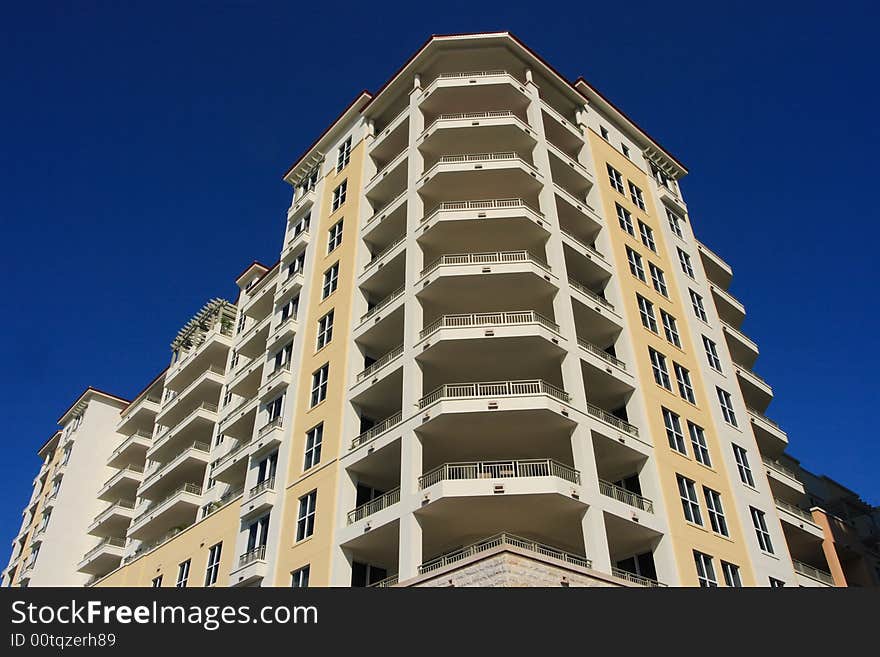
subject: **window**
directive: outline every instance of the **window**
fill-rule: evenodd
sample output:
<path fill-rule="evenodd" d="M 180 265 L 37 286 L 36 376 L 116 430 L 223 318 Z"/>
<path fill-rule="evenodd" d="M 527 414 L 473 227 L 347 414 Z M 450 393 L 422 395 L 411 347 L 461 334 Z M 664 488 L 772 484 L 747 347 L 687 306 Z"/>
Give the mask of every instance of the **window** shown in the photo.
<path fill-rule="evenodd" d="M 628 158 L 630 157 L 630 151 L 629 147 L 625 144 L 621 143 L 621 150 L 624 156 Z"/>
<path fill-rule="evenodd" d="M 640 295 L 637 295 L 637 301 L 640 315 L 643 326 L 653 332 L 657 333 L 658 329 L 654 312 L 654 307 L 652 303 Z"/>
<path fill-rule="evenodd" d="M 270 518 L 270 514 L 267 514 L 251 523 L 248 528 L 248 536 L 246 549 L 246 553 L 253 553 L 258 550 L 257 558 L 264 558 L 264 550 L 267 543 Z"/>
<path fill-rule="evenodd" d="M 292 239 L 295 238 L 301 234 L 308 231 L 310 224 L 310 213 L 308 213 L 295 223 L 293 227 L 293 232 Z"/>
<path fill-rule="evenodd" d="M 704 322 L 708 321 L 704 306 L 702 297 L 694 291 L 689 289 L 689 292 L 694 312 L 697 317 Z"/>
<path fill-rule="evenodd" d="M 687 521 L 703 526 L 700 509 L 694 481 L 680 475 L 676 475 L 684 515 Z"/>
<path fill-rule="evenodd" d="M 702 339 L 708 363 L 710 367 L 719 372 L 723 371 L 722 370 L 720 359 L 718 355 L 716 343 L 705 336 L 702 336 Z"/>
<path fill-rule="evenodd" d="M 666 363 L 666 357 L 652 348 L 648 348 L 655 382 L 668 390 L 672 390 L 671 384 Z"/>
<path fill-rule="evenodd" d="M 306 437 L 305 450 L 305 454 L 303 470 L 307 470 L 317 465 L 320 461 L 323 436 L 323 423 L 320 423 L 307 432 Z"/>
<path fill-rule="evenodd" d="M 609 139 L 609 135 L 608 131 L 604 126 L 600 126 L 600 133 L 603 139 L 607 140 Z"/>
<path fill-rule="evenodd" d="M 631 214 L 624 208 L 618 204 L 615 204 L 620 227 L 633 237 L 635 234 Z"/>
<path fill-rule="evenodd" d="M 317 490 L 314 490 L 299 499 L 299 505 L 296 536 L 296 541 L 300 541 L 313 535 L 315 522 Z"/>
<path fill-rule="evenodd" d="M 343 180 L 341 184 L 333 191 L 332 204 L 332 211 L 334 211 L 344 204 L 346 198 L 347 184 L 347 180 Z"/>
<path fill-rule="evenodd" d="M 240 360 L 240 356 L 236 350 L 234 349 L 231 351 L 230 370 L 235 370 L 238 365 Z"/>
<path fill-rule="evenodd" d="M 722 560 L 721 563 L 724 580 L 727 587 L 734 587 L 738 588 L 742 587 L 742 583 L 740 575 L 740 571 L 738 566 Z"/>
<path fill-rule="evenodd" d="M 152 579 L 152 587 L 155 588 L 160 588 L 162 585 L 163 576 L 161 575 L 160 575 Z"/>
<path fill-rule="evenodd" d="M 318 168 L 316 165 L 303 180 L 300 186 L 300 198 L 304 195 L 315 188 L 318 180 L 319 172 Z"/>
<path fill-rule="evenodd" d="M 715 574 L 712 557 L 699 551 L 693 550 L 698 580 L 700 587 L 717 587 L 718 583 Z"/>
<path fill-rule="evenodd" d="M 325 299 L 337 289 L 338 285 L 339 264 L 338 262 L 326 271 L 324 273 L 322 289 L 322 299 Z"/>
<path fill-rule="evenodd" d="M 188 577 L 190 569 L 191 562 L 190 558 L 185 561 L 180 563 L 178 569 L 178 573 L 176 585 L 177 588 L 185 588 L 187 585 Z"/>
<path fill-rule="evenodd" d="M 692 404 L 695 404 L 695 395 L 688 370 L 679 364 L 674 362 L 673 364 L 679 392 L 681 397 Z"/>
<path fill-rule="evenodd" d="M 642 243 L 652 251 L 656 253 L 656 247 L 653 234 L 653 230 L 639 219 L 638 224 Z"/>
<path fill-rule="evenodd" d="M 241 334 L 244 329 L 246 325 L 247 317 L 243 312 L 239 316 L 236 329 L 236 334 Z"/>
<path fill-rule="evenodd" d="M 649 269 L 652 280 L 652 284 L 655 290 L 664 296 L 668 298 L 668 289 L 665 280 L 664 272 L 653 264 L 649 262 Z"/>
<path fill-rule="evenodd" d="M 291 583 L 291 588 L 308 588 L 309 584 L 310 566 L 307 565 L 297 570 L 292 572 Z"/>
<path fill-rule="evenodd" d="M 331 227 L 328 232 L 328 253 L 332 252 L 341 245 L 343 237 L 343 220 L 341 219 Z"/>
<path fill-rule="evenodd" d="M 334 315 L 334 311 L 332 310 L 319 319 L 318 325 L 317 342 L 317 349 L 320 349 L 327 345 L 332 339 Z"/>
<path fill-rule="evenodd" d="M 737 467 L 741 481 L 749 486 L 754 487 L 755 485 L 746 450 L 736 444 L 732 444 L 734 454 Z"/>
<path fill-rule="evenodd" d="M 609 164 L 607 164 L 607 171 L 609 176 L 609 180 L 612 187 L 621 194 L 625 194 L 624 189 L 622 174 Z"/>
<path fill-rule="evenodd" d="M 214 545 L 209 548 L 209 552 L 205 580 L 205 586 L 210 586 L 216 583 L 219 573 L 220 561 L 222 546 L 222 542 Z"/>
<path fill-rule="evenodd" d="M 668 341 L 677 347 L 681 348 L 681 343 L 679 334 L 677 328 L 677 324 L 675 318 L 661 309 L 660 313 L 664 329 L 665 336 Z"/>
<path fill-rule="evenodd" d="M 774 554 L 774 552 L 770 536 L 767 526 L 764 512 L 750 506 L 750 512 L 758 541 L 759 547 L 764 551 L 770 554 Z"/>
<path fill-rule="evenodd" d="M 627 256 L 631 273 L 642 281 L 646 282 L 645 274 L 642 262 L 642 257 L 637 253 L 628 247 L 626 247 Z"/>
<path fill-rule="evenodd" d="M 260 461 L 258 465 L 257 479 L 256 483 L 259 485 L 265 482 L 273 482 L 266 485 L 270 487 L 274 484 L 274 479 L 277 469 L 278 451 L 273 451 L 273 452 Z"/>
<path fill-rule="evenodd" d="M 296 256 L 292 262 L 288 265 L 287 272 L 287 280 L 298 274 L 300 274 L 304 271 L 305 251 Z"/>
<path fill-rule="evenodd" d="M 711 461 L 703 428 L 689 421 L 688 422 L 688 428 L 695 459 L 700 463 L 711 468 Z"/>
<path fill-rule="evenodd" d="M 273 422 L 282 416 L 284 399 L 284 393 L 267 404 L 266 408 L 268 415 L 268 421 Z"/>
<path fill-rule="evenodd" d="M 273 359 L 273 372 L 276 372 L 290 364 L 292 357 L 293 342 L 290 342 L 275 353 Z"/>
<path fill-rule="evenodd" d="M 221 402 L 221 408 L 225 407 L 231 402 L 233 398 L 233 394 L 227 385 L 225 390 L 223 398 Z"/>
<path fill-rule="evenodd" d="M 668 441 L 671 448 L 682 454 L 687 455 L 684 436 L 682 430 L 679 416 L 670 410 L 663 408 L 662 410 Z"/>
<path fill-rule="evenodd" d="M 297 296 L 288 301 L 281 309 L 281 323 L 291 318 L 295 319 L 298 312 L 299 297 Z"/>
<path fill-rule="evenodd" d="M 680 248 L 677 248 L 678 255 L 682 270 L 686 275 L 692 279 L 696 277 L 695 276 L 691 261 L 690 256 Z"/>
<path fill-rule="evenodd" d="M 672 211 L 666 208 L 666 213 L 668 221 L 670 228 L 674 234 L 678 237 L 683 239 L 683 233 L 682 235 L 681 225 L 682 219 Z"/>
<path fill-rule="evenodd" d="M 312 384 L 310 406 L 314 406 L 324 400 L 327 395 L 327 388 L 329 372 L 329 363 L 323 366 L 312 374 Z"/>
<path fill-rule="evenodd" d="M 338 147 L 336 170 L 337 173 L 341 171 L 349 163 L 351 150 L 352 140 L 351 135 Z"/>
<path fill-rule="evenodd" d="M 643 211 L 647 209 L 646 208 L 642 190 L 630 181 L 628 181 L 628 185 L 632 202 Z"/>
<path fill-rule="evenodd" d="M 718 387 L 716 387 L 717 394 L 721 408 L 722 414 L 726 422 L 735 427 L 738 427 L 730 393 Z"/>
<path fill-rule="evenodd" d="M 769 579 L 769 584 L 771 588 L 781 588 L 785 586 L 785 582 L 781 580 L 771 577 Z"/>
<path fill-rule="evenodd" d="M 723 536 L 728 537 L 729 533 L 724 514 L 720 494 L 714 490 L 704 486 L 703 489 L 706 502 L 708 514 L 713 531 Z"/>

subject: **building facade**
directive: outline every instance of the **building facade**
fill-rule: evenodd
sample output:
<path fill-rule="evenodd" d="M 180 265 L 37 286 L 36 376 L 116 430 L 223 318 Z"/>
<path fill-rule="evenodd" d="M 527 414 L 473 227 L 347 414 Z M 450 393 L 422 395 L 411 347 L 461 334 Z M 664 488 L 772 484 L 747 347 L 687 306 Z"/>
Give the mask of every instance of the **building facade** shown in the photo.
<path fill-rule="evenodd" d="M 40 451 L 45 461 L 3 580 L 7 585 L 184 586 L 658 586 L 818 586 L 877 583 L 876 524 L 844 516 L 841 491 L 792 465 L 786 433 L 764 415 L 774 393 L 752 369 L 759 349 L 741 330 L 745 307 L 728 292 L 732 269 L 696 238 L 678 183 L 686 168 L 583 79 L 571 83 L 509 33 L 432 37 L 376 94 L 360 94 L 283 177 L 294 189 L 279 260 L 273 267 L 254 263 L 237 278 L 238 300 L 213 299 L 197 312 L 173 340 L 171 364 L 130 403 L 90 390 L 76 404 L 114 413 L 84 427 L 91 462 L 58 489 L 81 502 L 59 533 L 77 538 L 61 544 L 52 532 L 62 501 L 48 524 L 43 487 L 58 460 L 68 422 Z M 42 567 L 49 544 L 71 557 Z M 47 518 L 39 554 L 33 522 Z M 857 511 L 876 521 L 876 511 L 862 502 Z"/>

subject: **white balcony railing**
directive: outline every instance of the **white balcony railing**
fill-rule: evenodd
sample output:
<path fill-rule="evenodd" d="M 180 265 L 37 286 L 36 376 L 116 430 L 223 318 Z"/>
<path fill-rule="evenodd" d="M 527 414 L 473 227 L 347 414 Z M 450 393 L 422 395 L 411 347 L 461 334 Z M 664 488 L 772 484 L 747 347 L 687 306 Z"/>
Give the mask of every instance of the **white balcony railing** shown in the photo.
<path fill-rule="evenodd" d="M 625 580 L 647 587 L 666 587 L 666 585 L 654 579 L 639 575 L 630 572 L 614 566 L 612 566 L 612 575 Z"/>
<path fill-rule="evenodd" d="M 356 379 L 358 383 L 403 354 L 404 346 L 401 344 L 391 350 L 372 363 L 359 373 L 357 374 Z"/>
<path fill-rule="evenodd" d="M 370 309 L 365 314 L 361 316 L 360 321 L 362 323 L 382 310 L 404 294 L 405 288 L 401 287 L 391 293 Z"/>
<path fill-rule="evenodd" d="M 506 381 L 492 382 L 444 384 L 422 398 L 419 402 L 419 409 L 424 408 L 441 399 L 521 396 L 528 395 L 547 395 L 567 403 L 571 397 L 565 391 L 542 380 L 524 380 L 520 381 Z"/>
<path fill-rule="evenodd" d="M 543 217 L 543 214 L 521 198 L 509 198 L 505 199 L 470 200 L 462 201 L 452 201 L 442 202 L 425 215 L 422 220 L 424 222 L 429 220 L 442 211 L 481 210 L 511 209 L 520 208 L 525 208 L 538 215 Z"/>
<path fill-rule="evenodd" d="M 426 127 L 423 134 L 429 131 L 437 124 L 446 121 L 481 119 L 512 118 L 522 125 L 527 127 L 527 123 L 511 110 L 495 110 L 491 111 L 480 111 L 452 113 L 445 113 L 441 114 Z"/>
<path fill-rule="evenodd" d="M 374 514 L 399 502 L 400 500 L 400 488 L 398 487 L 368 502 L 357 507 L 348 513 L 347 519 L 349 525 Z"/>
<path fill-rule="evenodd" d="M 639 432 L 637 427 L 619 418 L 599 407 L 593 404 L 588 402 L 587 407 L 588 413 L 617 428 L 638 438 Z"/>
<path fill-rule="evenodd" d="M 450 254 L 441 256 L 426 266 L 421 273 L 422 277 L 426 276 L 438 267 L 443 265 L 500 264 L 527 262 L 535 263 L 549 272 L 551 267 L 545 260 L 526 251 L 509 251 L 507 252 Z"/>
<path fill-rule="evenodd" d="M 258 437 L 262 438 L 274 429 L 282 427 L 283 420 L 283 416 L 278 416 L 261 427 L 258 432 Z"/>
<path fill-rule="evenodd" d="M 578 337 L 577 342 L 580 347 L 606 361 L 624 370 L 627 368 L 624 362 L 595 345 Z"/>
<path fill-rule="evenodd" d="M 534 459 L 530 460 L 520 460 L 473 462 L 451 463 L 444 464 L 419 477 L 419 489 L 425 489 L 441 481 L 542 477 L 557 477 L 575 484 L 580 484 L 580 476 L 577 470 L 552 459 Z"/>
<path fill-rule="evenodd" d="M 616 310 L 615 309 L 614 305 L 598 293 L 590 289 L 581 283 L 570 277 L 569 278 L 569 282 L 571 286 L 592 300 L 612 311 Z"/>
<path fill-rule="evenodd" d="M 379 252 L 373 255 L 370 261 L 364 266 L 364 272 L 368 271 L 388 254 L 394 250 L 398 246 L 405 241 L 406 237 L 407 236 L 403 235 L 395 239 L 387 246 Z"/>
<path fill-rule="evenodd" d="M 353 439 L 350 449 L 354 449 L 373 440 L 386 431 L 402 422 L 402 412 L 397 413 L 376 424 Z"/>
<path fill-rule="evenodd" d="M 559 331 L 558 325 L 542 315 L 534 311 L 507 311 L 505 312 L 458 314 L 454 315 L 444 315 L 439 318 L 420 331 L 419 338 L 423 339 L 443 328 L 460 328 L 494 326 L 505 326 L 535 324 L 541 325 L 555 332 Z"/>
<path fill-rule="evenodd" d="M 654 510 L 652 501 L 642 496 L 627 490 L 610 482 L 599 479 L 599 488 L 601 493 L 606 496 L 615 499 L 628 505 L 653 514 Z"/>
<path fill-rule="evenodd" d="M 792 560 L 793 566 L 796 572 L 831 586 L 835 585 L 833 577 L 830 573 L 796 560 Z"/>
<path fill-rule="evenodd" d="M 141 520 L 149 514 L 157 510 L 170 501 L 184 494 L 189 494 L 198 496 L 202 494 L 202 486 L 192 483 L 185 483 L 163 498 L 154 502 L 148 503 L 138 515 L 133 520 L 132 525 L 139 524 Z"/>
<path fill-rule="evenodd" d="M 810 512 L 805 510 L 800 507 L 780 499 L 775 499 L 775 503 L 778 508 L 801 518 L 815 525 L 813 518 Z"/>
<path fill-rule="evenodd" d="M 265 544 L 260 546 L 256 547 L 249 550 L 240 556 L 239 561 L 239 567 L 243 567 L 253 562 L 265 560 L 266 550 Z"/>
<path fill-rule="evenodd" d="M 109 546 L 112 547 L 124 548 L 126 544 L 126 539 L 121 537 L 107 537 L 98 542 L 93 548 L 86 552 L 80 563 L 81 564 L 90 560 L 94 556 Z"/>
<path fill-rule="evenodd" d="M 765 465 L 773 470 L 797 481 L 799 481 L 799 475 L 795 470 L 767 456 L 762 456 L 762 460 Z"/>
<path fill-rule="evenodd" d="M 571 553 L 540 543 L 508 533 L 502 533 L 448 553 L 424 563 L 419 568 L 419 574 L 428 573 L 497 547 L 511 546 L 585 568 L 591 568 L 592 564 L 590 560 L 583 556 Z"/>

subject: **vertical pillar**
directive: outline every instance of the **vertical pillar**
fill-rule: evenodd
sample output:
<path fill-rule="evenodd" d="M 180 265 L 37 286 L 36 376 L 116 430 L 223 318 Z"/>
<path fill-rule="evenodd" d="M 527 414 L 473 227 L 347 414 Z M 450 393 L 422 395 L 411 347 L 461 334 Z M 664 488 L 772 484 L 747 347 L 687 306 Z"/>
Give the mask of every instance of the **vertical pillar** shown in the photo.
<path fill-rule="evenodd" d="M 422 529 L 415 512 L 419 508 L 418 487 L 418 478 L 422 474 L 423 462 L 423 448 L 421 440 L 416 434 L 404 436 L 401 446 L 401 503 L 405 504 L 399 525 L 399 539 L 398 572 L 400 581 L 415 577 L 422 562 Z"/>

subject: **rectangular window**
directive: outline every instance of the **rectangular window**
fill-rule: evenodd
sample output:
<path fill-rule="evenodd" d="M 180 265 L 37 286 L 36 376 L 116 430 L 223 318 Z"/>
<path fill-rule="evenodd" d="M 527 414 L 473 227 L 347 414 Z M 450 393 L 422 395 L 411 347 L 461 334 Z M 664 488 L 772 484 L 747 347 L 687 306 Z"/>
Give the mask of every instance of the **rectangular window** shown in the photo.
<path fill-rule="evenodd" d="M 769 584 L 771 588 L 781 588 L 785 586 L 785 582 L 781 580 L 771 577 L 769 579 Z"/>
<path fill-rule="evenodd" d="M 690 278 L 694 280 L 695 276 L 691 261 L 690 256 L 680 248 L 677 248 L 679 260 L 681 265 L 682 271 Z"/>
<path fill-rule="evenodd" d="M 339 263 L 337 262 L 330 268 L 324 272 L 322 290 L 322 299 L 325 299 L 337 289 L 338 285 L 339 267 Z"/>
<path fill-rule="evenodd" d="M 269 422 L 273 422 L 282 416 L 284 401 L 284 393 L 267 404 L 266 408 Z"/>
<path fill-rule="evenodd" d="M 637 294 L 637 301 L 640 315 L 643 326 L 656 334 L 658 331 L 653 304 L 642 296 Z"/>
<path fill-rule="evenodd" d="M 343 237 L 343 220 L 341 219 L 331 227 L 328 232 L 328 253 L 332 252 L 341 245 Z"/>
<path fill-rule="evenodd" d="M 600 133 L 603 139 L 608 140 L 609 138 L 609 133 L 607 129 L 603 126 L 600 126 Z"/>
<path fill-rule="evenodd" d="M 660 313 L 664 329 L 665 336 L 668 341 L 677 347 L 681 349 L 681 343 L 679 334 L 677 328 L 677 323 L 675 318 L 661 309 Z"/>
<path fill-rule="evenodd" d="M 719 372 L 722 372 L 721 362 L 717 350 L 717 346 L 715 342 L 703 335 L 702 339 L 708 363 L 710 367 Z"/>
<path fill-rule="evenodd" d="M 615 204 L 618 219 L 620 227 L 626 232 L 632 236 L 635 236 L 632 218 L 630 212 L 618 204 Z"/>
<path fill-rule="evenodd" d="M 673 364 L 679 392 L 681 397 L 692 404 L 695 404 L 695 395 L 688 370 L 679 364 L 674 362 Z"/>
<path fill-rule="evenodd" d="M 326 398 L 329 373 L 329 363 L 323 366 L 312 374 L 312 386 L 311 391 L 310 406 L 315 406 Z"/>
<path fill-rule="evenodd" d="M 613 188 L 620 193 L 624 195 L 624 188 L 622 174 L 609 164 L 606 164 L 610 183 Z"/>
<path fill-rule="evenodd" d="M 684 437 L 681 426 L 680 417 L 670 410 L 663 408 L 662 410 L 669 446 L 675 450 L 682 454 L 687 455 Z"/>
<path fill-rule="evenodd" d="M 292 239 L 295 238 L 301 234 L 308 231 L 310 225 L 310 221 L 311 213 L 309 213 L 304 216 L 294 225 Z"/>
<path fill-rule="evenodd" d="M 665 280 L 664 272 L 652 263 L 648 263 L 654 289 L 668 299 L 668 289 Z"/>
<path fill-rule="evenodd" d="M 275 353 L 273 357 L 273 373 L 278 371 L 291 363 L 293 342 L 290 342 Z"/>
<path fill-rule="evenodd" d="M 740 575 L 740 570 L 738 566 L 722 560 L 721 563 L 725 584 L 728 587 L 733 587 L 738 588 L 742 587 L 742 583 Z"/>
<path fill-rule="evenodd" d="M 676 475 L 683 510 L 686 520 L 695 524 L 702 526 L 702 520 L 699 502 L 694 481 L 680 475 Z"/>
<path fill-rule="evenodd" d="M 351 135 L 338 147 L 336 170 L 337 173 L 341 171 L 349 163 L 351 150 L 352 140 Z"/>
<path fill-rule="evenodd" d="M 328 344 L 332 339 L 334 316 L 334 311 L 332 310 L 319 319 L 318 325 L 317 342 L 317 348 L 319 350 Z"/>
<path fill-rule="evenodd" d="M 626 247 L 627 257 L 631 273 L 642 281 L 646 282 L 645 274 L 642 262 L 642 256 L 628 247 Z"/>
<path fill-rule="evenodd" d="M 703 300 L 701 296 L 692 290 L 689 289 L 690 298 L 695 315 L 704 322 L 708 321 L 705 309 L 703 304 Z"/>
<path fill-rule="evenodd" d="M 718 387 L 716 387 L 717 394 L 721 408 L 722 414 L 726 422 L 735 427 L 738 427 L 731 396 L 728 392 Z"/>
<path fill-rule="evenodd" d="M 345 203 L 347 188 L 347 180 L 343 180 L 341 184 L 333 191 L 332 204 L 332 211 L 335 211 Z"/>
<path fill-rule="evenodd" d="M 688 428 L 695 459 L 700 463 L 711 468 L 711 461 L 703 428 L 689 421 L 688 422 Z"/>
<path fill-rule="evenodd" d="M 291 578 L 291 588 L 309 588 L 310 565 L 307 565 L 293 572 Z"/>
<path fill-rule="evenodd" d="M 682 235 L 681 225 L 682 219 L 672 211 L 666 208 L 666 213 L 668 221 L 670 228 L 674 234 L 678 237 L 683 239 L 683 233 Z"/>
<path fill-rule="evenodd" d="M 736 444 L 732 444 L 738 471 L 741 481 L 749 486 L 754 487 L 755 485 L 746 450 Z"/>
<path fill-rule="evenodd" d="M 298 274 L 300 274 L 304 271 L 305 251 L 296 256 L 292 262 L 288 265 L 287 272 L 287 280 Z"/>
<path fill-rule="evenodd" d="M 289 319 L 295 319 L 297 315 L 298 311 L 299 297 L 297 296 L 289 300 L 289 301 L 282 307 L 280 321 L 283 322 Z"/>
<path fill-rule="evenodd" d="M 723 510 L 720 493 L 714 490 L 704 486 L 703 489 L 707 507 L 708 514 L 713 531 L 723 536 L 728 537 L 729 533 Z"/>
<path fill-rule="evenodd" d="M 155 588 L 160 588 L 162 585 L 163 576 L 161 575 L 160 575 L 152 579 L 152 587 Z"/>
<path fill-rule="evenodd" d="M 317 490 L 314 490 L 304 496 L 299 498 L 299 505 L 296 536 L 296 541 L 300 541 L 313 535 L 315 522 Z"/>
<path fill-rule="evenodd" d="M 652 348 L 648 348 L 655 382 L 668 390 L 672 390 L 670 378 L 668 372 L 666 361 L 666 357 Z"/>
<path fill-rule="evenodd" d="M 210 547 L 209 552 L 205 580 L 205 586 L 210 586 L 216 583 L 219 573 L 220 561 L 222 546 L 222 542 Z"/>
<path fill-rule="evenodd" d="M 642 210 L 646 210 L 646 208 L 642 190 L 630 181 L 628 181 L 628 184 L 631 198 L 633 203 Z"/>
<path fill-rule="evenodd" d="M 628 159 L 630 156 L 630 151 L 629 147 L 625 144 L 621 143 L 621 151 Z"/>
<path fill-rule="evenodd" d="M 315 466 L 320 462 L 323 437 L 323 423 L 320 423 L 307 432 L 306 436 L 305 453 L 303 471 L 307 470 Z"/>
<path fill-rule="evenodd" d="M 248 528 L 248 535 L 246 549 L 246 553 L 253 553 L 258 550 L 257 558 L 265 558 L 265 547 L 267 543 L 270 518 L 270 514 L 267 514 L 251 523 Z"/>
<path fill-rule="evenodd" d="M 652 251 L 656 253 L 657 251 L 652 229 L 640 220 L 638 222 L 640 235 L 642 243 Z"/>
<path fill-rule="evenodd" d="M 774 554 L 774 552 L 770 536 L 767 526 L 764 512 L 750 506 L 750 511 L 759 546 L 762 550 L 770 554 Z"/>
<path fill-rule="evenodd" d="M 695 550 L 693 551 L 698 580 L 700 587 L 717 587 L 718 583 L 716 577 L 713 564 L 713 558 L 706 554 Z"/>
<path fill-rule="evenodd" d="M 178 573 L 176 585 L 177 588 L 185 588 L 187 585 L 188 577 L 190 569 L 191 562 L 190 558 L 185 561 L 180 563 L 178 569 Z"/>

